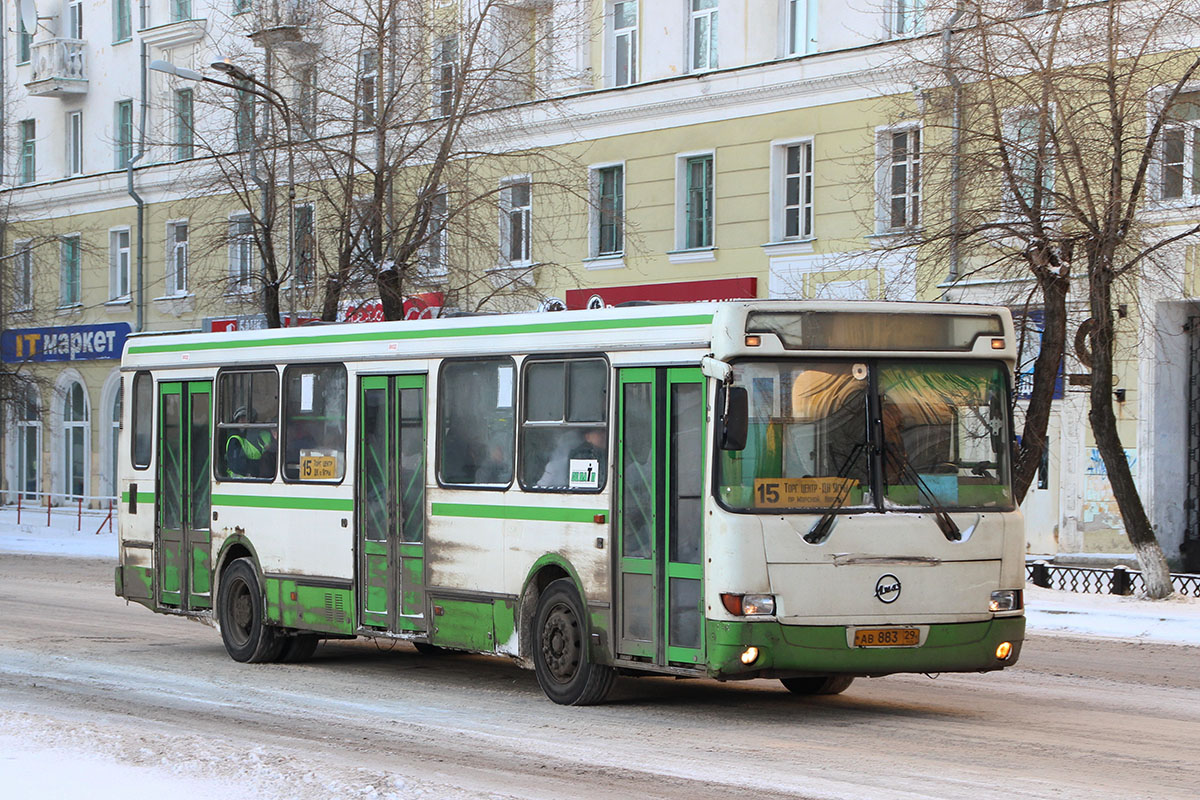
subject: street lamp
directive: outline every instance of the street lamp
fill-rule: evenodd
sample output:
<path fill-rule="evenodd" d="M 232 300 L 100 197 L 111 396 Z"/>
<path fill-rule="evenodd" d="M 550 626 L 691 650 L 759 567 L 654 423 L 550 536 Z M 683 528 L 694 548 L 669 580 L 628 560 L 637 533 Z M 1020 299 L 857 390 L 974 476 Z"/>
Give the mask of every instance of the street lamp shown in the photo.
<path fill-rule="evenodd" d="M 290 326 L 297 325 L 295 295 L 296 285 L 294 243 L 294 203 L 296 195 L 294 173 L 294 155 L 292 127 L 292 114 L 285 97 L 275 89 L 235 64 L 228 56 L 209 64 L 213 69 L 226 75 L 236 83 L 218 80 L 184 67 L 180 67 L 164 60 L 154 60 L 149 63 L 149 69 L 171 75 L 186 80 L 208 83 L 249 93 L 262 98 L 279 111 L 285 122 L 287 160 L 288 214 L 287 272 L 289 277 L 289 312 Z M 251 130 L 251 143 L 253 147 L 255 137 Z"/>

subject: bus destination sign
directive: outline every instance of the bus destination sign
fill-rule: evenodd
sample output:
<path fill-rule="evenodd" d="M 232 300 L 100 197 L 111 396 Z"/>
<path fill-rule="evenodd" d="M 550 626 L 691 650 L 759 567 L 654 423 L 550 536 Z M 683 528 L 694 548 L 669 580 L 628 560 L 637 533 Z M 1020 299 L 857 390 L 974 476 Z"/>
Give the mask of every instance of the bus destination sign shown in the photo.
<path fill-rule="evenodd" d="M 755 478 L 754 505 L 758 508 L 822 508 L 833 507 L 845 504 L 852 490 L 858 487 L 859 481 L 855 479 L 832 477 L 812 477 L 795 479 L 777 478 Z"/>

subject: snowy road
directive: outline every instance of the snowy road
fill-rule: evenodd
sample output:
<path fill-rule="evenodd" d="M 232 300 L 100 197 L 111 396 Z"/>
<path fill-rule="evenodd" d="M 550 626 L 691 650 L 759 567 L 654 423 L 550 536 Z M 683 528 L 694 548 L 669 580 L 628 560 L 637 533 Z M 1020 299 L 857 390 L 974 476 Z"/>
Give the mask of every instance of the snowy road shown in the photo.
<path fill-rule="evenodd" d="M 844 696 L 810 699 L 793 697 L 772 681 L 735 684 L 650 678 L 624 681 L 606 706 L 580 709 L 556 707 L 543 698 L 532 675 L 501 660 L 470 656 L 422 656 L 403 644 L 389 650 L 364 642 L 326 643 L 312 664 L 246 666 L 229 661 L 214 630 L 196 623 L 152 614 L 112 596 L 112 562 L 0 554 L 0 785 L 6 798 L 81 796 L 95 798 L 172 793 L 239 798 L 682 798 L 797 797 L 812 798 L 1196 798 L 1200 779 L 1200 647 L 1034 635 L 1018 668 L 999 675 L 893 676 L 856 682 Z"/>

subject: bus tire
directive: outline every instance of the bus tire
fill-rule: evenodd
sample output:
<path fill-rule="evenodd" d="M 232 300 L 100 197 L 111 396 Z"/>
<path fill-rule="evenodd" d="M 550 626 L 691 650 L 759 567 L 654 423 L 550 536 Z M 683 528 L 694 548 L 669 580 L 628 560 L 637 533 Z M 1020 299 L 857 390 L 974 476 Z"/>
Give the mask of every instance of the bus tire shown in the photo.
<path fill-rule="evenodd" d="M 277 660 L 281 663 L 298 663 L 305 662 L 311 659 L 320 641 L 320 637 L 315 634 L 297 634 L 283 639 L 282 650 Z"/>
<path fill-rule="evenodd" d="M 274 661 L 279 657 L 285 643 L 273 627 L 266 625 L 263 616 L 264 608 L 263 599 L 256 570 L 249 558 L 239 558 L 230 563 L 221 576 L 217 601 L 221 635 L 228 654 L 236 661 L 244 663 L 260 663 Z"/>
<path fill-rule="evenodd" d="M 615 679 L 615 672 L 611 667 L 591 662 L 588 646 L 587 618 L 582 602 L 570 579 L 562 578 L 549 584 L 538 599 L 533 640 L 533 659 L 538 683 L 548 698 L 562 705 L 589 705 L 603 702 Z"/>
<path fill-rule="evenodd" d="M 853 682 L 855 676 L 841 675 L 832 675 L 828 676 L 811 676 L 787 678 L 782 678 L 781 683 L 792 693 L 805 696 L 838 694 L 845 691 Z"/>

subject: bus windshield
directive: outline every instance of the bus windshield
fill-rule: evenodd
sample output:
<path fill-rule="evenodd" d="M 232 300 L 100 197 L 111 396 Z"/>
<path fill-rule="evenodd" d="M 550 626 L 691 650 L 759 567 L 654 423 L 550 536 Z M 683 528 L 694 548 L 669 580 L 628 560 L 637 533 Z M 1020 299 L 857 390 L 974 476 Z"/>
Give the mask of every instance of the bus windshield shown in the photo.
<path fill-rule="evenodd" d="M 749 429 L 745 450 L 718 452 L 718 497 L 725 506 L 736 511 L 802 511 L 1012 507 L 1008 476 L 1008 434 L 1006 392 L 1003 367 L 999 364 L 935 361 L 819 361 L 745 362 L 734 365 L 734 384 L 747 388 L 749 399 Z M 878 408 L 881 424 L 873 431 L 870 421 L 870 408 Z"/>

